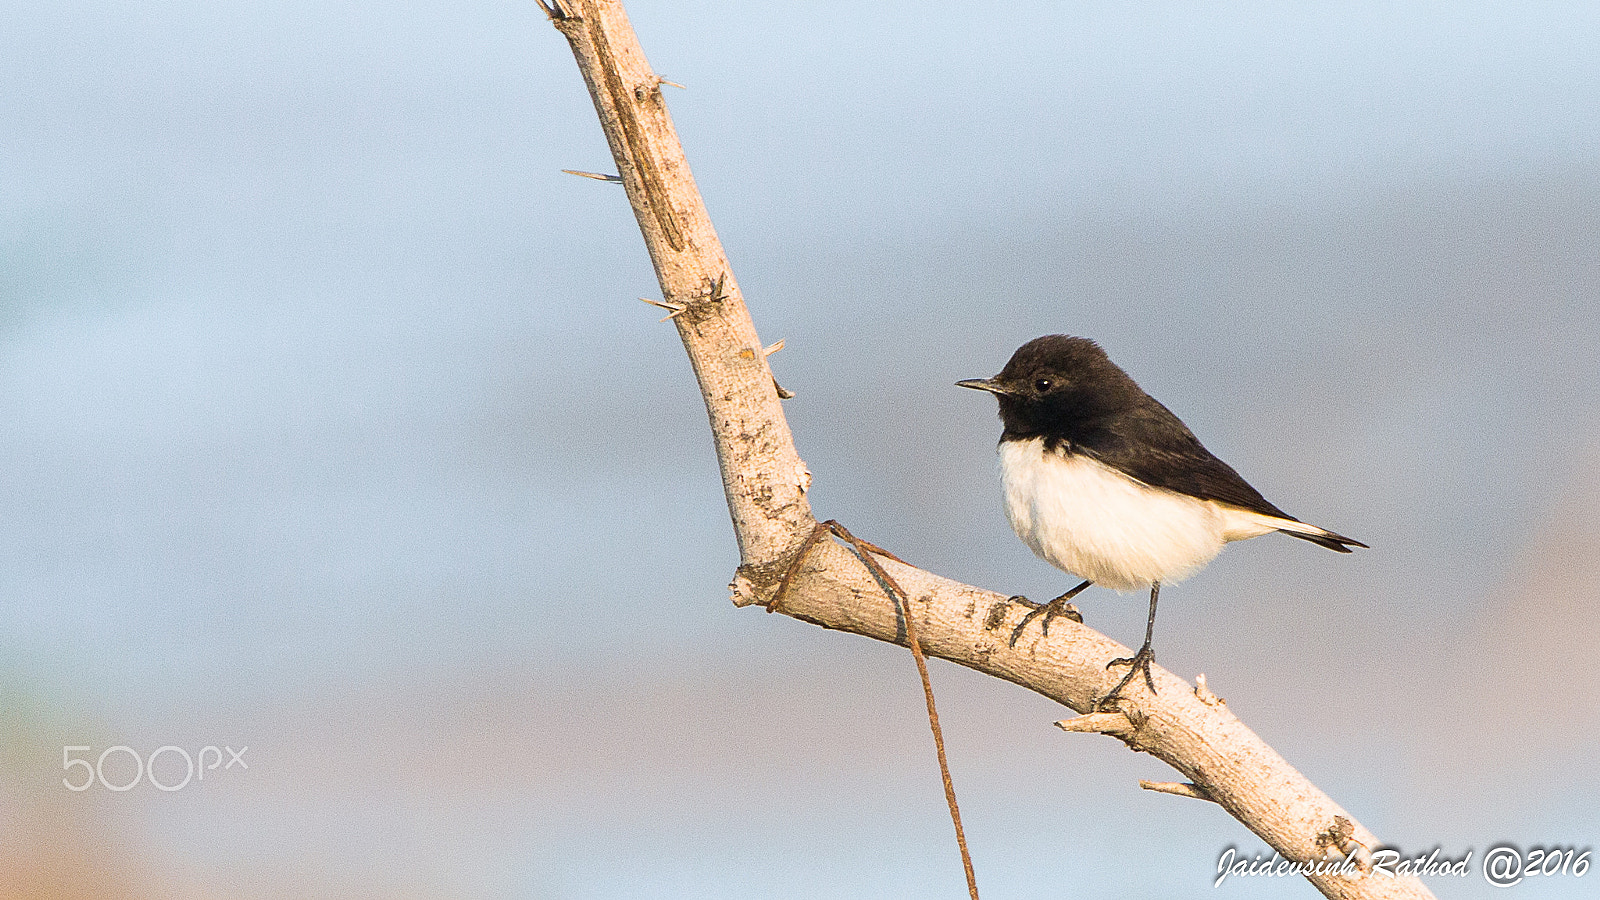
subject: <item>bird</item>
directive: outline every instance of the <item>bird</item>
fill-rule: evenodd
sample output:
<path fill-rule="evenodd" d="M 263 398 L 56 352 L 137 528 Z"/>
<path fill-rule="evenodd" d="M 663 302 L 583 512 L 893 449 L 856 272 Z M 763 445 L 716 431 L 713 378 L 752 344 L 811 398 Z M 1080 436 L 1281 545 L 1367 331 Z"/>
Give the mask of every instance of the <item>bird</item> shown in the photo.
<path fill-rule="evenodd" d="M 997 398 L 1003 427 L 998 449 L 1005 512 L 1016 535 L 1039 557 L 1083 582 L 1027 615 L 1012 633 L 1012 646 L 1031 620 L 1042 614 L 1045 635 L 1054 615 L 1082 618 L 1068 601 L 1092 584 L 1121 591 L 1149 588 L 1149 611 L 1144 643 L 1134 656 L 1111 660 L 1106 669 L 1127 664 L 1129 672 L 1095 706 L 1106 710 L 1140 672 L 1152 695 L 1153 631 L 1160 588 L 1201 570 L 1228 543 L 1279 532 L 1346 554 L 1369 545 L 1295 518 L 1272 504 L 1227 464 L 1207 450 L 1180 418 L 1146 392 L 1091 339 L 1059 334 L 1036 338 L 1019 347 L 996 377 L 958 381 L 956 386 L 989 392 Z"/>

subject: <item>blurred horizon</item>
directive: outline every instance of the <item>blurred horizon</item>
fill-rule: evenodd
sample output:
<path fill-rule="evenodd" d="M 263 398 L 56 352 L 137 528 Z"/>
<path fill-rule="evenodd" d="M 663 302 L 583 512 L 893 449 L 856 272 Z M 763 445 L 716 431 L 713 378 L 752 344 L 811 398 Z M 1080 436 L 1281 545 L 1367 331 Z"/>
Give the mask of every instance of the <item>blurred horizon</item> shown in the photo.
<path fill-rule="evenodd" d="M 0 664 L 0 895 L 24 897 L 962 896 L 912 663 L 900 650 L 730 606 L 725 587 L 738 559 L 698 395 L 673 329 L 639 301 L 657 288 L 622 191 L 559 172 L 613 168 L 570 53 L 535 5 L 263 2 L 246 8 L 89 2 L 12 9 L 0 55 Z M 999 509 L 994 405 L 952 383 L 994 373 L 1023 340 L 1056 331 L 1089 336 L 1277 505 L 1373 546 L 1348 558 L 1272 537 L 1238 546 L 1163 596 L 1159 663 L 1190 680 L 1199 672 L 1269 744 L 1378 834 L 1405 852 L 1594 844 L 1600 827 L 1595 600 L 1600 581 L 1600 345 L 1600 9 L 1577 3 L 1340 6 L 1024 4 L 978 21 L 955 5 L 760 7 L 632 2 L 627 8 L 655 70 L 689 87 L 665 97 L 763 340 L 787 342 L 773 361 L 819 513 L 943 576 L 1043 599 L 1071 585 L 1017 542 Z M 984 896 L 1209 890 L 1222 849 L 1264 846 L 1221 812 L 1136 789 L 1171 772 L 1122 748 L 1048 727 L 1069 711 L 1012 687 L 939 662 L 932 671 Z M 63 789 L 63 746 L 196 747 L 248 745 L 251 764 L 174 792 Z M 1096 589 L 1079 602 L 1091 626 L 1126 643 L 1140 636 L 1142 601 Z M 1246 896 L 1316 895 L 1305 882 L 1237 878 L 1221 889 Z M 1580 897 L 1588 879 L 1553 878 L 1515 888 L 1538 897 Z M 1428 884 L 1440 896 L 1491 896 L 1477 874 Z"/>

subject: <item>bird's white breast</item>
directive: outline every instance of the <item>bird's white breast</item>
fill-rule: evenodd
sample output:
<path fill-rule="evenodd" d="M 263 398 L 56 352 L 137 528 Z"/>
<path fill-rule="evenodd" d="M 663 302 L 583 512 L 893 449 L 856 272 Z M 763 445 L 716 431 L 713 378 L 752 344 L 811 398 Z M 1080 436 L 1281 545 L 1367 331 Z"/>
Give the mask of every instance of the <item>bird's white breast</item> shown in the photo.
<path fill-rule="evenodd" d="M 1006 511 L 1016 534 L 1039 556 L 1054 565 L 1104 587 L 1125 590 L 1160 582 L 1171 583 L 1203 567 L 1220 552 L 1225 542 L 1274 530 L 1260 525 L 1245 529 L 1232 509 L 1172 491 L 1151 487 L 1085 455 L 1046 452 L 1042 438 L 1002 441 L 999 451 Z"/>

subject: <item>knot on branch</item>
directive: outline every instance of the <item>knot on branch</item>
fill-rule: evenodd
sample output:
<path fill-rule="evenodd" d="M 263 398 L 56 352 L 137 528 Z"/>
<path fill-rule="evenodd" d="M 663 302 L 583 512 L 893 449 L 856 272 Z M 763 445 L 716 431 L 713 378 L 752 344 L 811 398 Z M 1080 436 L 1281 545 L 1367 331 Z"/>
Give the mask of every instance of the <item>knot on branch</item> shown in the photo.
<path fill-rule="evenodd" d="M 776 560 L 763 563 L 745 563 L 738 566 L 729 587 L 731 600 L 736 607 L 742 607 L 767 603 L 769 598 L 775 593 L 789 567 L 788 560 Z"/>
<path fill-rule="evenodd" d="M 1341 815 L 1335 815 L 1333 824 L 1315 836 L 1315 845 L 1319 854 L 1325 858 L 1331 855 L 1337 855 L 1355 859 L 1362 872 L 1370 872 L 1372 865 L 1371 855 L 1366 846 L 1354 838 L 1355 827 L 1351 820 Z"/>

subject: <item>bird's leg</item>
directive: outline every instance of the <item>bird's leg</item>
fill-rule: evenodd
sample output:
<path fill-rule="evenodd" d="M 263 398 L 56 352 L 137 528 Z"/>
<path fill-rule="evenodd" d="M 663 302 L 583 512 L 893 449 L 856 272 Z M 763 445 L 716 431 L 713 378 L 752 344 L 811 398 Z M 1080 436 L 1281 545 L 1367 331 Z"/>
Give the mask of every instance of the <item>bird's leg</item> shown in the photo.
<path fill-rule="evenodd" d="M 1129 671 L 1112 690 L 1096 703 L 1096 710 L 1104 710 L 1110 701 L 1119 697 L 1122 690 L 1132 681 L 1136 674 L 1142 672 L 1144 679 L 1152 694 L 1156 692 L 1150 668 L 1153 661 L 1152 639 L 1159 588 L 1159 582 L 1152 582 L 1149 611 L 1145 641 L 1133 657 L 1114 659 L 1107 664 L 1106 669 L 1119 665 L 1129 665 Z"/>
<path fill-rule="evenodd" d="M 1025 615 L 1021 622 L 1015 627 L 1008 645 L 1014 647 L 1028 623 L 1038 616 L 1043 615 L 1042 634 L 1047 637 L 1049 622 L 1059 614 L 1081 624 L 1083 620 L 1081 615 L 1074 605 L 1067 602 L 1092 584 L 1086 579 L 1080 584 L 1044 605 L 1037 606 Z"/>

